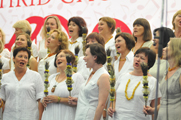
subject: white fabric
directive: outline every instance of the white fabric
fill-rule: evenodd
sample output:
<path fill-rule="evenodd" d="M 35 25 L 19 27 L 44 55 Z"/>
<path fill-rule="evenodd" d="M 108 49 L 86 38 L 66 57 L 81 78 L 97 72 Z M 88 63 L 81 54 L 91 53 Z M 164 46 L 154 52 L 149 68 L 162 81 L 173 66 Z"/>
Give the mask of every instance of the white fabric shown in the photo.
<path fill-rule="evenodd" d="M 51 103 L 47 105 L 46 110 L 45 109 L 42 116 L 42 120 L 74 120 L 75 117 L 76 107 L 71 107 L 73 106 L 66 105 L 62 103 Z M 50 87 L 48 88 L 49 94 L 49 95 L 53 95 L 60 96 L 62 98 L 68 98 L 69 94 L 69 91 L 67 90 L 67 86 L 65 81 L 63 81 L 59 83 L 57 83 L 55 79 L 56 77 L 59 73 L 55 73 L 57 74 L 53 74 L 49 77 Z M 80 88 L 80 87 L 85 80 L 84 79 L 79 73 L 76 73 L 72 75 L 72 78 L 74 82 L 72 86 L 73 86 L 73 88 L 71 92 L 71 96 L 74 97 L 78 97 L 79 92 Z M 54 93 L 51 92 L 52 87 L 56 84 L 57 86 Z"/>
<path fill-rule="evenodd" d="M 165 60 L 160 60 L 160 64 L 159 77 L 159 84 L 163 78 L 164 74 L 166 71 L 167 68 L 168 70 L 169 65 L 167 61 Z M 150 74 L 157 79 L 157 70 L 158 64 L 158 60 L 156 60 L 154 65 L 152 65 L 154 66 L 149 69 L 149 74 Z"/>
<path fill-rule="evenodd" d="M 83 38 L 81 37 L 79 37 L 75 40 L 78 42 L 71 44 L 69 43 L 69 49 L 71 52 L 75 54 L 75 49 L 78 45 L 80 49 L 80 50 L 78 54 L 78 58 L 79 57 L 83 56 L 83 43 L 82 45 Z M 69 39 L 69 42 L 72 42 L 71 41 L 71 39 Z"/>
<path fill-rule="evenodd" d="M 0 54 L 0 55 L 6 57 L 4 58 L 10 59 L 10 53 L 8 49 L 6 48 L 4 49 L 3 50 Z"/>
<path fill-rule="evenodd" d="M 105 71 L 104 67 L 102 67 L 98 69 L 94 74 L 88 83 L 87 82 L 88 78 L 83 84 L 82 84 L 79 95 L 78 100 L 76 115 L 75 120 L 92 120 L 94 119 L 95 111 L 97 107 L 98 103 L 99 92 L 99 88 L 97 84 L 97 82 L 101 75 L 106 73 L 107 74 L 108 74 L 106 70 Z M 102 116 L 101 119 L 102 120 Z M 87 86 L 86 84 L 87 83 Z"/>
<path fill-rule="evenodd" d="M 47 48 L 45 48 L 45 39 L 44 39 L 40 41 L 39 44 L 39 50 L 38 54 L 39 58 L 40 59 L 44 58 L 47 54 Z"/>
<path fill-rule="evenodd" d="M 143 45 L 142 47 L 146 47 L 150 48 L 153 44 L 153 41 L 151 39 L 150 41 L 146 41 Z"/>
<path fill-rule="evenodd" d="M 115 109 L 116 111 L 114 114 L 114 120 L 149 120 L 151 119 L 151 115 L 149 115 L 145 116 L 143 112 L 143 108 L 145 104 L 145 102 L 143 96 L 143 83 L 142 85 L 143 76 L 136 76 L 129 74 L 131 73 L 126 73 L 126 74 L 116 81 L 116 105 Z M 148 76 L 148 80 L 149 82 L 148 84 L 150 92 L 148 99 L 147 105 L 150 105 L 151 101 L 155 99 L 156 84 L 156 80 L 154 77 L 150 76 Z M 133 99 L 132 99 L 128 101 L 125 96 L 125 91 L 126 85 L 129 79 L 130 79 L 130 82 L 128 86 L 127 93 L 128 97 L 131 97 L 133 90 L 140 80 L 141 83 L 137 88 L 134 95 Z M 158 95 L 158 97 L 161 97 L 161 94 L 159 90 Z"/>
<path fill-rule="evenodd" d="M 45 66 L 46 61 L 47 62 L 49 62 L 49 73 L 50 75 L 56 73 L 57 73 L 57 69 L 54 65 L 55 55 L 53 55 L 49 57 L 46 57 L 49 55 L 47 54 L 44 58 L 39 61 L 38 68 L 38 73 L 41 75 L 43 82 L 45 78 L 44 76 Z"/>
<path fill-rule="evenodd" d="M 0 93 L 0 98 L 2 98 L 5 102 L 5 107 L 3 115 L 3 120 L 38 120 L 38 116 L 39 112 L 38 111 L 38 107 L 37 100 L 43 97 L 43 83 L 41 79 L 41 77 L 37 72 L 30 70 L 27 68 L 25 75 L 24 75 L 19 82 L 17 78 L 16 79 L 15 72 L 13 71 L 11 71 L 3 75 L 2 80 L 2 87 Z"/>
<path fill-rule="evenodd" d="M 79 73 L 83 76 L 85 80 L 87 80 L 91 72 L 91 70 L 90 69 L 86 67 L 86 62 L 83 60 L 84 56 L 83 56 L 79 57 L 79 59 L 77 65 L 77 73 Z"/>
<path fill-rule="evenodd" d="M 3 56 L 0 57 L 2 58 L 0 58 L 3 64 L 2 70 L 5 70 L 10 69 L 9 63 L 9 59 L 8 59 Z"/>
<path fill-rule="evenodd" d="M 38 50 L 37 46 L 33 41 L 31 45 L 32 53 L 32 54 L 35 58 L 38 57 Z M 15 43 L 14 43 L 11 48 L 11 54 L 12 56 L 13 49 L 15 45 Z"/>
<path fill-rule="evenodd" d="M 120 75 L 124 75 L 122 74 L 127 73 L 133 71 L 134 68 L 133 67 L 134 53 L 131 51 L 127 54 L 126 59 L 126 60 L 123 66 L 119 72 L 119 63 L 121 55 L 121 53 L 118 59 L 114 62 L 114 68 L 115 72 L 116 80 L 120 77 L 122 76 Z"/>
<path fill-rule="evenodd" d="M 107 51 L 107 49 L 111 49 L 112 65 L 115 61 L 115 56 L 117 56 L 117 54 L 115 46 L 115 41 L 113 36 L 105 45 L 105 51 Z"/>

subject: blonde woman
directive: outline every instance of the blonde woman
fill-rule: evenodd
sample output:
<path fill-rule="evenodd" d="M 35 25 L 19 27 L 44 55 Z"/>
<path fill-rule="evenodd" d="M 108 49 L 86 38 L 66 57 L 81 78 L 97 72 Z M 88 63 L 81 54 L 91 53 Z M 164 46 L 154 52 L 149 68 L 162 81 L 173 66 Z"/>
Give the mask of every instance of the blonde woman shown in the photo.
<path fill-rule="evenodd" d="M 57 30 L 61 31 L 62 30 L 61 23 L 58 17 L 56 16 L 50 16 L 48 17 L 47 17 L 42 28 L 41 33 L 42 40 L 39 42 L 39 50 L 38 55 L 40 60 L 45 57 L 48 53 L 47 54 L 48 49 L 47 51 L 47 45 L 46 47 L 47 43 L 47 36 L 48 38 L 47 31 L 48 33 L 47 29 L 49 26 L 49 30 L 59 29 Z"/>
<path fill-rule="evenodd" d="M 31 32 L 32 30 L 30 24 L 27 20 L 20 20 L 16 22 L 13 26 L 13 27 L 15 30 L 14 34 L 15 34 L 17 38 L 18 34 L 22 33 L 26 33 L 30 36 L 31 36 Z M 32 54 L 36 59 L 38 56 L 38 52 L 37 45 L 34 43 L 33 42 L 31 46 L 32 50 Z M 15 45 L 14 43 L 13 46 L 12 45 L 11 49 L 12 51 Z M 11 51 L 11 53 L 11 58 L 13 55 Z"/>
<path fill-rule="evenodd" d="M 50 34 L 49 38 L 47 40 L 47 46 L 49 49 L 50 53 L 46 55 L 43 59 L 41 59 L 38 65 L 38 71 L 40 74 L 43 80 L 44 80 L 44 79 L 45 63 L 48 62 L 49 62 L 49 73 L 50 75 L 56 73 L 57 73 L 57 69 L 54 65 L 55 56 L 60 50 L 67 49 L 68 47 L 68 38 L 66 34 L 62 31 L 57 30 L 59 29 L 55 29 L 51 31 Z"/>
<path fill-rule="evenodd" d="M 181 17 L 181 10 L 178 10 L 174 15 L 172 19 L 172 23 L 173 27 L 172 29 L 174 30 L 174 33 L 176 37 L 181 38 L 181 23 L 180 25 Z"/>
<path fill-rule="evenodd" d="M 1 28 L 0 29 L 0 34 L 1 48 L 0 55 L 8 59 L 10 59 L 10 53 L 8 49 L 6 48 L 4 48 L 5 42 L 5 34 Z"/>

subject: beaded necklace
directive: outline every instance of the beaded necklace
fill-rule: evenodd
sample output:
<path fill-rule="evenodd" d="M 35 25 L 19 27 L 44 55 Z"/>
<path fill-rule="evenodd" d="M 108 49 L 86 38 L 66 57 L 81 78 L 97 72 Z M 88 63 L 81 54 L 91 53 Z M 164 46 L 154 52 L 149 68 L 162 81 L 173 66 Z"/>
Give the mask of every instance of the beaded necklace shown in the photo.
<path fill-rule="evenodd" d="M 135 91 L 140 84 L 142 82 L 139 81 L 137 85 L 135 87 L 131 96 L 132 97 L 128 97 L 127 92 L 128 87 L 130 80 L 131 79 L 129 79 L 126 85 L 125 92 L 125 98 L 126 96 L 127 100 L 131 100 L 134 96 Z"/>
<path fill-rule="evenodd" d="M 168 71 L 172 71 L 172 70 L 176 69 L 177 66 L 176 66 L 172 68 L 170 68 L 169 66 Z"/>

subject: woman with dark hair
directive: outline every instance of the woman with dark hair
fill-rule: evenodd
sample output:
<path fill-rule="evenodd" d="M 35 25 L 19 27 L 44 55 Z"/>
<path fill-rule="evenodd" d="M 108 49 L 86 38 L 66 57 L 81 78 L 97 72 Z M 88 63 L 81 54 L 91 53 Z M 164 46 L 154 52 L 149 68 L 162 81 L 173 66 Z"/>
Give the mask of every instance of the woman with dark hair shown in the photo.
<path fill-rule="evenodd" d="M 165 48 L 171 37 L 175 37 L 174 33 L 173 32 L 170 28 L 162 27 L 164 28 L 158 28 L 154 30 L 154 43 L 152 47 L 152 48 L 156 53 L 156 59 L 155 63 L 152 68 L 150 68 L 149 72 L 153 77 L 157 78 L 157 71 L 158 59 L 157 61 L 158 57 L 158 52 L 159 42 L 161 31 L 161 30 L 163 31 L 162 34 L 164 34 L 162 40 L 162 44 L 164 49 Z M 166 67 L 168 67 L 168 62 L 165 60 L 161 59 L 160 62 L 159 79 L 159 83 L 160 83 L 162 79 L 164 74 L 166 71 Z"/>
<path fill-rule="evenodd" d="M 55 29 L 51 31 L 50 30 L 50 35 L 48 39 L 47 40 L 47 46 L 49 49 L 50 53 L 46 55 L 43 59 L 41 59 L 38 65 L 38 71 L 40 74 L 43 80 L 45 78 L 44 75 L 45 67 L 45 63 L 48 62 L 49 62 L 49 71 L 50 71 L 49 73 L 50 75 L 56 73 L 57 73 L 57 69 L 54 65 L 55 56 L 60 50 L 67 49 L 68 47 L 68 38 L 66 34 L 62 31 L 57 30 L 59 29 Z"/>
<path fill-rule="evenodd" d="M 174 30 L 174 33 L 176 37 L 181 38 L 181 10 L 178 10 L 174 15 L 172 19 L 172 23 L 173 27 L 172 29 Z"/>
<path fill-rule="evenodd" d="M 47 38 L 50 37 L 46 34 L 49 32 L 52 30 L 57 29 L 60 31 L 62 31 L 61 23 L 58 17 L 56 16 L 50 16 L 48 17 L 47 17 L 42 28 L 41 33 L 42 40 L 39 42 L 39 51 L 38 55 L 40 60 L 45 57 L 48 53 L 47 46 L 46 47 L 47 43 Z M 50 31 L 47 31 L 47 30 L 49 26 L 49 29 Z"/>
<path fill-rule="evenodd" d="M 166 59 L 168 62 L 170 67 L 168 69 L 167 68 L 159 87 L 162 95 L 160 103 L 161 104 L 157 106 L 158 114 L 157 120 L 167 120 L 165 119 L 172 120 L 180 120 L 181 118 L 181 113 L 180 115 L 181 107 L 181 89 L 180 91 L 181 85 L 181 67 L 180 69 L 181 63 L 181 55 L 180 57 L 181 51 L 181 39 L 179 38 L 171 38 L 167 45 L 168 46 L 163 49 L 163 59 Z M 145 107 L 144 108 L 144 113 L 149 114 L 154 114 L 155 109 L 154 106 L 147 106 Z"/>
<path fill-rule="evenodd" d="M 118 33 L 115 38 L 115 46 L 117 50 L 118 53 L 120 53 L 120 55 L 118 59 L 114 62 L 114 66 L 116 79 L 117 80 L 119 76 L 120 76 L 124 73 L 125 73 L 129 72 L 133 70 L 133 64 L 134 54 L 131 50 L 135 45 L 135 41 L 134 37 L 130 34 L 129 33 L 125 33 L 121 32 L 123 33 Z"/>
<path fill-rule="evenodd" d="M 15 45 L 12 51 L 11 50 L 12 54 L 14 53 L 14 49 L 21 47 L 25 47 L 29 49 L 31 51 L 31 45 L 32 43 L 29 35 L 25 33 L 22 33 L 18 34 L 16 39 L 15 41 Z M 31 55 L 31 56 L 28 62 L 27 67 L 32 70 L 34 71 L 38 71 L 37 68 L 38 64 L 36 59 L 33 57 L 32 52 Z M 13 70 L 14 70 L 15 66 L 14 67 L 13 57 L 11 57 L 10 64 L 10 69 Z"/>
<path fill-rule="evenodd" d="M 115 30 L 116 25 L 116 21 L 112 18 L 108 17 L 101 17 L 99 20 L 98 26 L 99 34 L 102 35 L 103 39 L 104 37 L 105 45 L 105 51 L 108 51 L 106 50 L 111 49 L 112 65 L 116 59 L 117 61 L 117 57 L 115 45 L 115 41 L 113 35 L 113 34 Z"/>
<path fill-rule="evenodd" d="M 84 56 L 83 56 L 79 57 L 79 58 L 77 66 L 77 72 L 78 72 L 83 75 L 84 79 L 87 80 L 87 77 L 88 79 L 90 72 L 91 74 L 91 69 L 87 68 L 86 66 L 86 62 L 83 60 Z M 91 33 L 86 37 L 86 43 L 87 45 L 95 43 L 99 43 L 100 44 L 104 47 L 105 44 L 104 39 L 99 33 L 95 32 Z"/>
<path fill-rule="evenodd" d="M 134 61 L 133 65 L 134 69 L 133 71 L 125 74 L 118 79 L 116 85 L 116 100 L 115 98 L 113 109 L 112 108 L 112 102 L 108 110 L 108 114 L 112 117 L 114 114 L 114 120 L 127 120 L 125 119 L 134 120 L 150 120 L 151 118 L 151 116 L 147 115 L 146 117 L 143 112 L 143 108 L 145 104 L 145 101 L 143 97 L 143 83 L 142 85 L 143 78 L 143 74 L 141 66 L 141 63 L 145 63 L 148 65 L 148 69 L 152 67 L 153 66 L 155 61 L 156 55 L 151 49 L 146 47 L 141 47 L 143 48 L 138 49 L 135 54 L 134 57 Z M 156 79 L 150 75 L 148 73 L 148 78 L 147 76 L 148 82 L 149 92 L 148 98 L 147 105 L 154 106 L 155 99 L 155 95 Z M 159 96 L 160 98 L 160 93 Z"/>
<path fill-rule="evenodd" d="M 69 36 L 71 36 L 70 40 L 69 38 L 69 44 L 70 42 L 69 46 L 69 50 L 75 54 L 75 47 L 78 46 L 79 46 L 80 50 L 78 55 L 79 57 L 83 56 L 83 49 L 82 40 L 83 42 L 82 33 L 82 27 L 86 27 L 87 26 L 85 20 L 81 17 L 75 16 L 77 17 L 73 17 L 69 19 L 68 24 Z M 88 30 L 87 31 L 88 33 Z"/>
<path fill-rule="evenodd" d="M 74 104 L 73 106 L 68 104 L 68 100 L 69 92 L 67 89 L 66 81 L 67 77 L 65 71 L 65 70 L 67 67 L 67 63 L 66 56 L 71 56 L 72 60 L 71 59 L 71 64 L 73 64 L 75 60 L 75 56 L 74 55 L 71 51 L 67 50 L 61 50 L 61 51 L 57 53 L 55 57 L 54 66 L 58 68 L 59 70 L 59 72 L 51 75 L 49 78 L 50 87 L 48 88 L 49 94 L 48 96 L 43 98 L 42 103 L 45 108 L 46 106 L 46 111 L 45 109 L 42 115 L 42 120 L 74 120 L 75 117 L 76 107 Z M 79 92 L 81 84 L 84 82 L 83 76 L 78 73 L 76 73 L 72 75 L 72 80 L 73 78 L 74 83 L 72 84 L 73 88 L 71 92 L 71 96 L 74 97 L 78 97 Z M 53 92 L 52 89 L 55 87 L 53 86 L 56 86 Z"/>
<path fill-rule="evenodd" d="M 13 61 L 15 65 L 15 69 L 3 75 L 2 80 L 2 82 L 0 94 L 0 107 L 4 102 L 5 106 L 3 114 L 3 120 L 38 120 L 38 116 L 40 117 L 39 120 L 41 119 L 41 112 L 42 112 L 39 108 L 41 104 L 39 99 L 43 97 L 43 83 L 41 77 L 38 73 L 27 68 L 28 61 L 31 55 L 31 52 L 26 48 L 19 47 L 14 50 L 13 55 Z"/>
<path fill-rule="evenodd" d="M 109 76 L 106 70 L 104 69 L 103 64 L 105 64 L 106 60 L 106 54 L 103 46 L 97 43 L 92 44 L 88 45 L 85 53 L 86 55 L 84 58 L 87 68 L 92 68 L 93 70 L 88 79 L 82 84 L 78 99 L 77 105 L 77 109 L 76 113 L 75 120 L 100 120 L 104 109 L 109 92 L 108 92 L 110 88 L 109 81 Z M 69 104 L 76 104 L 77 98 L 71 97 L 69 99 Z"/>
<path fill-rule="evenodd" d="M 135 38 L 136 42 L 135 47 L 131 50 L 135 53 L 139 48 L 144 47 L 149 47 L 149 48 L 151 47 L 153 43 L 152 39 L 152 35 L 150 25 L 148 21 L 146 19 L 142 18 L 139 18 L 135 20 L 133 24 L 133 35 Z"/>

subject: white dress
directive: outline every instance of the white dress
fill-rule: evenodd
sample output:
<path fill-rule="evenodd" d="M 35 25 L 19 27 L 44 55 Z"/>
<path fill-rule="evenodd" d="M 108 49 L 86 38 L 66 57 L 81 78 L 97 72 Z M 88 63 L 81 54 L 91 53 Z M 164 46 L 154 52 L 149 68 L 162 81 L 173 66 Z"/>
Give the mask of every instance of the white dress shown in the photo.
<path fill-rule="evenodd" d="M 166 60 L 160 60 L 160 65 L 159 78 L 159 84 L 163 78 L 164 74 L 166 71 L 167 68 L 168 70 L 169 64 Z M 158 64 L 158 60 L 156 60 L 154 65 L 152 65 L 154 66 L 149 69 L 149 74 L 150 74 L 157 79 L 157 70 Z"/>
<path fill-rule="evenodd" d="M 39 50 L 38 54 L 39 58 L 40 59 L 44 58 L 47 54 L 47 48 L 45 48 L 45 39 L 44 39 L 40 41 L 39 44 Z"/>
<path fill-rule="evenodd" d="M 106 73 L 107 74 L 108 74 L 106 70 L 105 71 L 104 67 L 102 67 L 98 69 L 94 74 L 86 86 L 87 81 L 84 81 L 86 82 L 82 84 L 78 99 L 77 109 L 76 113 L 75 120 L 93 120 L 94 118 L 95 113 L 98 103 L 99 92 L 99 88 L 97 84 L 97 82 L 101 75 Z"/>
<path fill-rule="evenodd" d="M 6 48 L 4 49 L 3 50 L 0 54 L 0 55 L 6 57 L 4 58 L 10 59 L 10 53 L 8 49 Z"/>
<path fill-rule="evenodd" d="M 0 94 L 0 98 L 2 98 L 5 102 L 5 108 L 3 114 L 3 120 L 38 120 L 38 116 L 39 116 L 37 100 L 38 100 L 43 97 L 43 83 L 41 79 L 41 77 L 37 72 L 30 70 L 27 68 L 25 75 L 24 75 L 19 82 L 17 78 L 16 79 L 15 72 L 13 71 L 11 71 L 3 75 L 2 80 L 2 84 Z"/>
<path fill-rule="evenodd" d="M 45 76 L 44 78 L 45 64 L 47 62 L 49 62 L 49 73 L 50 75 L 56 73 L 57 73 L 57 69 L 54 65 L 55 55 L 53 55 L 49 57 L 46 57 L 49 55 L 47 54 L 44 58 L 39 61 L 38 68 L 38 72 L 41 76 L 41 77 L 44 82 Z"/>
<path fill-rule="evenodd" d="M 75 54 L 75 47 L 79 46 L 80 50 L 78 54 L 78 58 L 79 57 L 83 56 L 83 47 L 82 43 L 83 39 L 82 37 L 78 37 L 76 41 L 78 42 L 71 44 L 69 43 L 69 49 L 71 52 Z M 71 39 L 69 39 L 69 42 L 72 42 L 71 41 Z"/>
<path fill-rule="evenodd" d="M 33 41 L 31 45 L 32 53 L 33 57 L 36 57 L 34 58 L 38 57 L 38 50 L 37 46 Z M 14 43 L 11 48 L 11 54 L 13 51 L 13 49 L 15 45 L 15 43 Z"/>
<path fill-rule="evenodd" d="M 124 75 L 122 74 L 127 73 L 133 71 L 134 67 L 133 69 L 133 65 L 134 55 L 132 51 L 131 51 L 127 54 L 126 59 L 126 60 L 121 70 L 119 72 L 119 63 L 121 55 L 119 57 L 114 63 L 114 68 L 115 72 L 116 80 L 120 77 L 122 76 L 120 75 Z"/>
<path fill-rule="evenodd" d="M 91 69 L 87 68 L 86 66 L 86 62 L 83 60 L 84 56 L 83 56 L 79 57 L 79 58 L 77 66 L 77 73 L 79 73 L 83 76 L 85 80 L 87 80 L 91 72 Z"/>
<path fill-rule="evenodd" d="M 116 81 L 116 103 L 115 108 L 116 112 L 114 114 L 114 120 L 149 120 L 151 119 L 151 115 L 149 115 L 145 116 L 143 112 L 143 108 L 145 104 L 145 101 L 143 97 L 143 83 L 142 85 L 143 76 L 139 76 L 131 75 L 130 73 L 126 73 L 126 74 Z M 147 105 L 150 105 L 151 101 L 155 99 L 156 84 L 156 80 L 154 77 L 150 76 L 148 76 L 148 81 L 149 81 L 148 85 L 150 92 L 148 99 Z M 133 90 L 138 83 L 141 82 L 139 86 L 137 88 L 134 95 L 133 99 L 132 99 L 128 101 L 125 96 L 125 91 L 126 85 L 129 79 L 130 79 L 130 83 L 128 85 L 127 93 L 128 97 L 131 97 Z M 160 90 L 158 96 L 159 98 L 161 95 Z"/>
<path fill-rule="evenodd" d="M 115 41 L 113 36 L 105 45 L 105 51 L 107 51 L 107 49 L 111 49 L 112 65 L 115 61 L 115 56 L 117 56 L 117 54 L 115 46 Z"/>
<path fill-rule="evenodd" d="M 144 42 L 144 45 L 143 43 L 142 47 L 146 47 L 150 48 L 153 44 L 153 41 L 151 40 L 149 41 Z M 134 47 L 132 50 L 135 54 L 136 51 L 134 51 Z"/>
<path fill-rule="evenodd" d="M 72 107 L 68 105 L 62 104 L 64 103 L 51 103 L 47 105 L 46 110 L 45 109 L 42 116 L 42 120 L 74 120 L 75 117 L 76 107 Z M 59 73 L 55 73 L 57 74 L 53 74 L 49 77 L 50 87 L 48 88 L 49 94 L 50 95 L 54 95 L 59 96 L 63 98 L 68 98 L 69 94 L 69 91 L 67 90 L 67 86 L 65 81 L 58 83 L 57 83 L 55 79 L 56 77 Z M 73 88 L 71 92 L 71 96 L 74 97 L 78 97 L 79 92 L 80 88 L 80 87 L 85 80 L 83 78 L 79 73 L 76 73 L 72 75 L 72 78 L 74 82 L 72 86 L 73 86 Z M 51 91 L 52 87 L 56 84 L 57 86 L 53 94 Z"/>
<path fill-rule="evenodd" d="M 0 56 L 2 57 L 0 58 L 3 64 L 2 70 L 6 70 L 10 69 L 9 63 L 9 59 L 5 58 L 4 56 Z"/>

